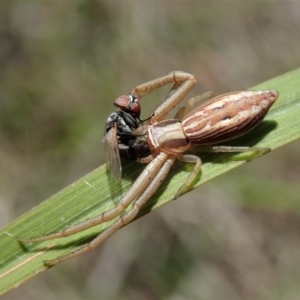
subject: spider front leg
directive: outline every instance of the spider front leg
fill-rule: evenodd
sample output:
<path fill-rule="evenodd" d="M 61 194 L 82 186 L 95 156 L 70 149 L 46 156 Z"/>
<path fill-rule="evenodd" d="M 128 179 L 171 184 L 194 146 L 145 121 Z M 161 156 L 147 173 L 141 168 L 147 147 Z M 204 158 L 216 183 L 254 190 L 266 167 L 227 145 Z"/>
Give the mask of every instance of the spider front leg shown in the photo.
<path fill-rule="evenodd" d="M 130 204 L 136 201 L 141 197 L 146 197 L 146 200 L 141 200 L 137 202 L 140 203 L 148 200 L 158 187 L 162 180 L 167 175 L 168 171 L 172 164 L 166 153 L 161 152 L 149 163 L 127 192 L 120 201 L 115 208 L 104 212 L 97 216 L 71 226 L 62 231 L 53 233 L 46 235 L 27 239 L 22 237 L 18 240 L 25 242 L 35 242 L 48 240 L 58 238 L 66 237 L 111 220 L 120 215 L 121 215 Z M 58 260 L 53 260 L 53 264 L 79 255 L 86 252 L 93 248 L 90 244 L 86 245 L 72 253 L 57 259 Z M 100 241 L 97 245 L 104 240 L 119 228 L 110 226 L 102 233 Z M 176 159 L 171 158 L 172 162 Z M 52 265 L 52 262 L 48 263 Z M 108 230 L 106 234 L 104 233 Z"/>
<path fill-rule="evenodd" d="M 135 200 L 140 196 L 141 192 L 143 192 L 151 182 L 164 163 L 167 158 L 166 154 L 162 152 L 153 160 L 149 163 L 133 184 L 126 194 L 122 197 L 117 206 L 99 215 L 79 223 L 73 225 L 67 228 L 62 231 L 52 233 L 42 236 L 35 237 L 26 239 L 27 238 L 20 238 L 19 241 L 30 242 L 35 242 L 48 240 L 58 238 L 66 237 L 82 231 L 113 219 L 119 215 Z"/>
<path fill-rule="evenodd" d="M 152 113 L 148 123 L 149 124 L 163 120 L 168 113 L 172 109 L 186 96 L 196 83 L 195 77 L 191 74 L 185 72 L 179 71 L 175 71 L 166 75 L 153 80 L 143 84 L 139 85 L 132 90 L 131 94 L 135 95 L 137 98 L 141 98 L 156 89 L 164 86 L 171 83 L 174 83 L 173 86 L 165 99 Z"/>
<path fill-rule="evenodd" d="M 169 157 L 168 159 L 164 152 L 163 154 L 166 159 L 161 167 L 155 175 L 152 180 L 147 187 L 133 203 L 131 209 L 127 212 L 121 216 L 112 224 L 107 228 L 99 235 L 89 243 L 78 249 L 74 251 L 69 254 L 56 258 L 58 259 L 44 261 L 48 265 L 53 265 L 88 252 L 92 250 L 108 238 L 114 233 L 121 228 L 132 221 L 136 217 L 140 210 L 154 193 L 158 188 L 169 172 L 169 171 L 175 160 L 175 157 Z"/>

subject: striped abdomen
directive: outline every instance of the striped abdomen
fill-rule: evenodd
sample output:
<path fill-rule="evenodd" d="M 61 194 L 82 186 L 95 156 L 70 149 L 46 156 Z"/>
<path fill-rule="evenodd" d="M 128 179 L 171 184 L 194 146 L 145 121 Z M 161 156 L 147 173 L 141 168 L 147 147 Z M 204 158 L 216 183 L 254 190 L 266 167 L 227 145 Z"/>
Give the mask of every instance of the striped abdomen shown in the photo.
<path fill-rule="evenodd" d="M 278 92 L 274 90 L 270 90 L 268 91 L 246 91 L 234 92 L 218 96 L 204 103 L 186 115 L 182 121 L 183 130 L 187 137 L 193 144 L 210 145 L 230 140 L 238 137 L 248 132 L 258 125 L 260 121 L 264 118 L 269 109 L 278 97 Z"/>

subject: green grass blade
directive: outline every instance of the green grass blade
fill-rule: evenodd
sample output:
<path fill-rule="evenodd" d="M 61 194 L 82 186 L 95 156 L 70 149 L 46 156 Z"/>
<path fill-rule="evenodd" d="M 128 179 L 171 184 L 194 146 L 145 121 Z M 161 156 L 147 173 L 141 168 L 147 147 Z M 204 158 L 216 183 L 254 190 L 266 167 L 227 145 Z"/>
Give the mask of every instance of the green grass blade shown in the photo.
<path fill-rule="evenodd" d="M 134 162 L 125 162 L 123 172 L 124 176 L 121 184 L 115 184 L 112 178 L 108 173 L 105 166 L 100 167 L 45 201 L 11 223 L 0 231 L 0 295 L 5 293 L 47 269 L 42 260 L 52 259 L 68 253 L 100 232 L 107 227 L 107 223 L 68 238 L 26 245 L 19 244 L 17 237 L 30 237 L 60 230 L 69 225 L 88 218 L 114 207 L 120 197 L 130 186 L 144 167 Z M 273 150 L 296 140 L 300 138 L 300 86 L 299 82 L 300 76 L 300 69 L 299 69 L 254 87 L 255 90 L 275 89 L 279 91 L 280 96 L 278 100 L 269 112 L 264 122 L 249 134 L 235 141 L 229 145 L 249 145 L 257 147 L 269 147 Z M 245 163 L 245 161 L 236 161 L 240 154 L 219 153 L 221 154 L 207 154 L 201 155 L 204 163 L 201 174 L 199 175 L 192 188 L 196 188 L 208 181 Z M 144 214 L 170 201 L 180 185 L 186 178 L 192 167 L 180 163 L 176 163 L 166 180 L 144 208 L 140 215 Z"/>

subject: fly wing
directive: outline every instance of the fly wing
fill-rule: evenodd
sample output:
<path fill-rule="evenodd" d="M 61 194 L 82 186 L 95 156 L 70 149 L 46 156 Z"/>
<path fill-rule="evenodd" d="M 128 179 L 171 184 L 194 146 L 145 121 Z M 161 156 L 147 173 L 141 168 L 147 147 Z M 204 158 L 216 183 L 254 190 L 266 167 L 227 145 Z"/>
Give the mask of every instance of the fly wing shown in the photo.
<path fill-rule="evenodd" d="M 104 145 L 106 161 L 107 166 L 109 170 L 112 174 L 116 181 L 120 181 L 122 176 L 122 169 L 119 151 L 118 145 L 117 130 L 116 126 L 113 126 L 107 133 L 104 138 Z"/>

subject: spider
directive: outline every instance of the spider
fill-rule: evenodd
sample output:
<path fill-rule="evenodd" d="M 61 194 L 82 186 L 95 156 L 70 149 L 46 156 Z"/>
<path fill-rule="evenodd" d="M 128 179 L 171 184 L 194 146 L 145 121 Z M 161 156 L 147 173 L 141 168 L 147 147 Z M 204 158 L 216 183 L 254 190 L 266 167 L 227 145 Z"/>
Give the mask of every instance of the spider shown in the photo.
<path fill-rule="evenodd" d="M 245 91 L 233 92 L 221 95 L 209 100 L 193 110 L 191 109 L 195 103 L 209 96 L 209 94 L 194 97 L 188 101 L 187 105 L 179 109 L 174 119 L 164 120 L 167 113 L 177 105 L 188 93 L 196 83 L 194 75 L 180 71 L 175 71 L 166 75 L 135 87 L 130 94 L 139 99 L 152 91 L 172 82 L 173 86 L 165 99 L 151 114 L 146 125 L 133 126 L 132 134 L 137 136 L 142 135 L 142 143 L 147 143 L 147 147 L 151 150 L 151 154 L 140 159 L 140 162 L 149 163 L 115 207 L 99 215 L 67 228 L 62 231 L 38 237 L 20 240 L 27 242 L 34 242 L 69 236 L 105 222 L 117 218 L 113 223 L 90 242 L 70 253 L 52 260 L 44 261 L 48 265 L 53 265 L 92 250 L 119 229 L 133 220 L 143 206 L 155 192 L 165 178 L 176 159 L 183 162 L 196 164 L 193 171 L 174 196 L 174 200 L 189 186 L 201 169 L 201 158 L 193 154 L 185 154 L 186 151 L 191 150 L 194 146 L 202 148 L 209 152 L 233 152 L 256 151 L 269 152 L 269 148 L 242 147 L 228 146 L 213 146 L 220 143 L 231 140 L 245 134 L 257 126 L 277 99 L 279 94 L 276 90 L 258 91 Z M 130 210 L 126 210 L 131 205 Z"/>

